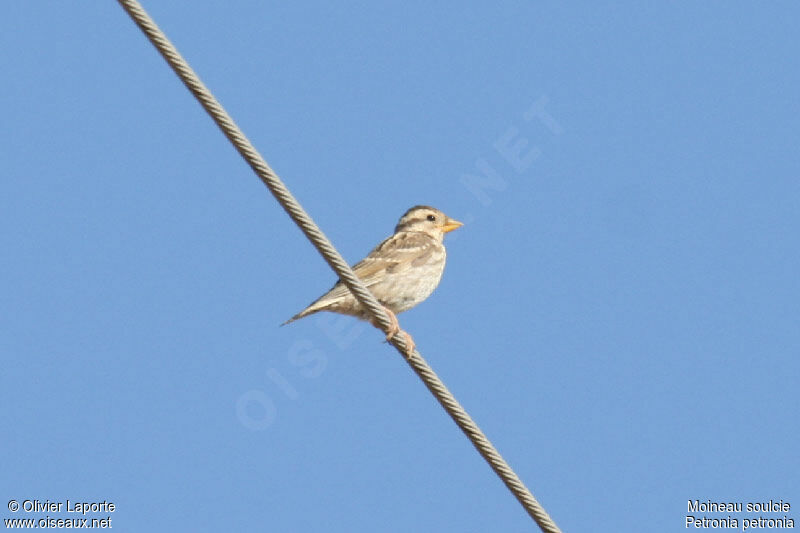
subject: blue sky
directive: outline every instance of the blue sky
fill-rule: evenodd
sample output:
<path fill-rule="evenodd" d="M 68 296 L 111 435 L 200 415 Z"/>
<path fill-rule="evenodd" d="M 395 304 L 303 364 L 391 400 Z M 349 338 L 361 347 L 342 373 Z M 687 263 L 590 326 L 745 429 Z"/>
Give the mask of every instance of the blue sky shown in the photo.
<path fill-rule="evenodd" d="M 348 260 L 356 262 L 389 233 L 408 206 L 427 203 L 468 224 L 448 236 L 448 266 L 432 298 L 399 318 L 435 369 L 564 531 L 672 531 L 684 529 L 688 500 L 800 502 L 798 472 L 800 272 L 800 103 L 796 4 L 702 3 L 443 3 L 201 2 L 147 2 L 145 6 Z M 532 531 L 529 518 L 380 333 L 353 319 L 324 314 L 277 327 L 334 283 L 332 273 L 120 8 L 114 2 L 15 2 L 0 20 L 3 120 L 0 130 L 1 186 L 0 426 L 2 518 L 43 518 L 47 513 L 8 512 L 6 500 L 113 501 L 113 526 L 123 531 Z"/>

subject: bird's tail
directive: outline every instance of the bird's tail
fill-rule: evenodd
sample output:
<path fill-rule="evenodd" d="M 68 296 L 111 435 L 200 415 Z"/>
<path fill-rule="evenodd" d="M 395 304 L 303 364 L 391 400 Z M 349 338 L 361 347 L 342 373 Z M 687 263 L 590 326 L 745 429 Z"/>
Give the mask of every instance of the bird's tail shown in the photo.
<path fill-rule="evenodd" d="M 311 304 L 303 310 L 292 317 L 288 320 L 281 324 L 280 326 L 286 325 L 292 322 L 323 310 L 327 306 L 323 303 L 321 303 L 322 297 Z"/>
<path fill-rule="evenodd" d="M 303 310 L 292 317 L 281 325 L 282 326 L 309 315 L 322 311 L 331 310 L 335 310 L 350 293 L 344 286 L 337 283 L 332 289 L 320 297 L 309 305 Z"/>
<path fill-rule="evenodd" d="M 314 313 L 319 310 L 312 310 L 308 308 L 295 315 L 286 321 L 280 324 L 281 327 L 286 325 L 299 319 Z"/>

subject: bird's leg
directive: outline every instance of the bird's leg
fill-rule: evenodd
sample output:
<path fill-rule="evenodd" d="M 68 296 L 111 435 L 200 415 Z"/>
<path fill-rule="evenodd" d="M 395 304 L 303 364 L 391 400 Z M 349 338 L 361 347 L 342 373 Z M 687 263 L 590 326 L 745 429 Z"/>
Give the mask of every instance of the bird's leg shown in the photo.
<path fill-rule="evenodd" d="M 383 307 L 389 318 L 390 322 L 389 330 L 386 334 L 386 338 L 387 342 L 391 340 L 392 337 L 400 331 L 399 322 L 394 312 L 384 305 Z"/>
<path fill-rule="evenodd" d="M 388 331 L 386 335 L 386 341 L 388 342 L 398 333 L 402 334 L 405 338 L 407 350 L 407 354 L 411 354 L 415 348 L 415 344 L 410 334 L 400 329 L 398 320 L 394 312 L 384 306 L 384 309 L 389 317 L 391 323 Z"/>

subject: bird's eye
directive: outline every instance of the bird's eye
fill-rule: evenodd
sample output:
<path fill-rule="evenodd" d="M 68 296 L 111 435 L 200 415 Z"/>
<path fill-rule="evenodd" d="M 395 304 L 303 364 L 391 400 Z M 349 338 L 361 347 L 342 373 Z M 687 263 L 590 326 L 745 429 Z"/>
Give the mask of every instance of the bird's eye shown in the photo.
<path fill-rule="evenodd" d="M 435 223 L 436 219 L 435 215 L 431 214 L 430 213 L 427 217 L 427 220 Z"/>

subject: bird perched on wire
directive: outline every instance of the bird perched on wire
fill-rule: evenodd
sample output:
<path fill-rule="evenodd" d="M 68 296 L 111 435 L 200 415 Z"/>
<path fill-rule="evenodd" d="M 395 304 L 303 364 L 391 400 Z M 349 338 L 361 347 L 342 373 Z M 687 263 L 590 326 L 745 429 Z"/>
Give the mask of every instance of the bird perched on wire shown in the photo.
<path fill-rule="evenodd" d="M 393 234 L 378 245 L 362 260 L 351 268 L 384 307 L 392 323 L 386 338 L 390 339 L 400 331 L 396 314 L 408 310 L 425 300 L 439 284 L 445 266 L 446 252 L 443 242 L 444 234 L 460 227 L 462 223 L 447 216 L 437 209 L 427 206 L 416 206 L 409 209 L 400 219 Z M 344 284 L 339 280 L 330 290 L 282 325 L 321 311 L 329 311 L 354 316 L 362 320 L 369 320 L 370 316 Z M 406 337 L 409 354 L 415 349 L 413 341 L 408 333 L 402 332 Z"/>

